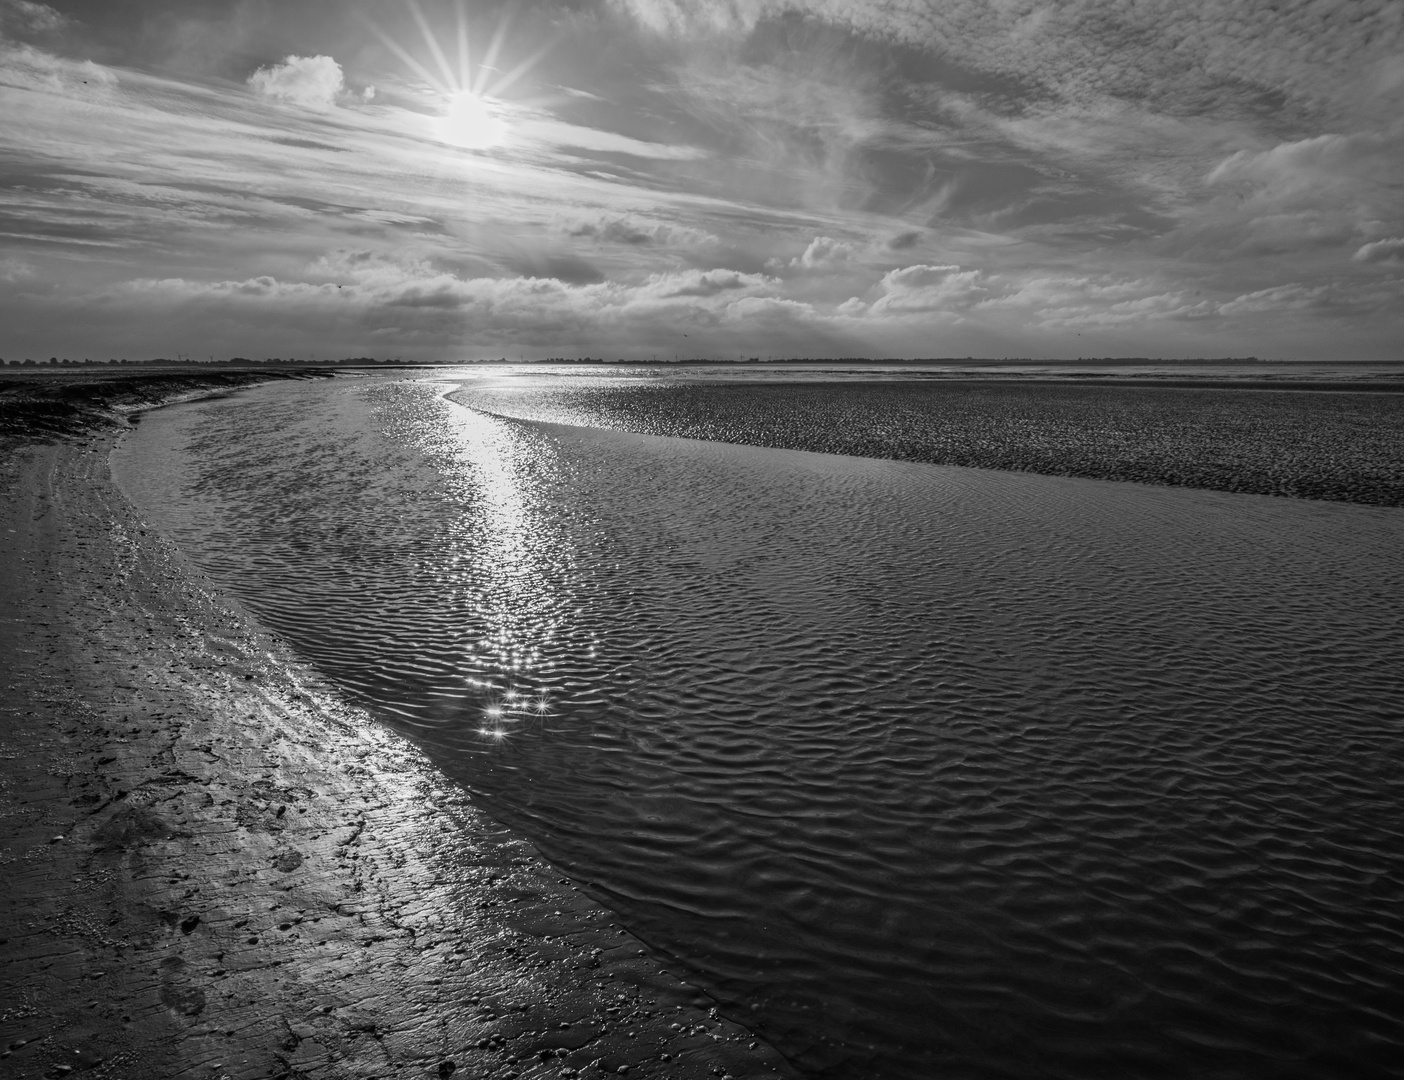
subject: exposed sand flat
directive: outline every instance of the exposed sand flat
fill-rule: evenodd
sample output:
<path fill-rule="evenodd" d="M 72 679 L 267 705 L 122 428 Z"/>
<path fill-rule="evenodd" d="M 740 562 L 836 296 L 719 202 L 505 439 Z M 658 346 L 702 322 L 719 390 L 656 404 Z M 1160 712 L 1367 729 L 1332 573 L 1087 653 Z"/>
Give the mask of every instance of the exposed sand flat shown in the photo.
<path fill-rule="evenodd" d="M 733 443 L 958 466 L 1387 506 L 1404 506 L 1404 394 L 1398 384 L 1373 384 L 1366 393 L 1350 382 L 1280 385 L 1176 381 L 1172 383 L 961 379 L 833 383 L 768 381 L 598 385 L 585 383 L 538 389 L 528 397 L 494 386 L 469 385 L 452 396 L 463 404 L 507 416 Z"/>
<path fill-rule="evenodd" d="M 711 1011 L 711 1002 L 668 973 L 598 905 L 580 895 L 525 843 L 487 818 L 413 747 L 353 708 L 224 599 L 208 592 L 171 547 L 149 532 L 110 481 L 106 458 L 120 433 L 109 431 L 55 445 L 10 439 L 0 466 L 0 656 L 4 656 L 0 713 L 0 1072 L 21 1078 L 88 1073 L 114 1077 L 710 1076 L 794 1075 L 768 1044 Z M 103 401 L 84 426 L 117 424 Z"/>

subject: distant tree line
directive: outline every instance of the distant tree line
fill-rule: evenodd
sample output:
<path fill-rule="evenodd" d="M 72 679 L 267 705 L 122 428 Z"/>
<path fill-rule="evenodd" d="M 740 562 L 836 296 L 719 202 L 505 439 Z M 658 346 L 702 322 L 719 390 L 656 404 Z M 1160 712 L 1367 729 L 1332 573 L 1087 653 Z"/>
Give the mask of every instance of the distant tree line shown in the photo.
<path fill-rule="evenodd" d="M 230 365 L 252 366 L 299 364 L 309 366 L 390 364 L 402 363 L 400 358 L 380 359 L 369 357 L 350 357 L 338 360 L 312 361 L 300 361 L 291 357 L 285 360 L 277 357 L 259 360 L 241 357 L 233 357 L 226 360 L 193 360 L 187 356 L 178 356 L 178 359 L 156 358 L 144 360 L 135 360 L 112 358 L 105 360 L 94 360 L 86 358 L 81 360 L 53 357 L 46 360 L 0 358 L 0 365 L 27 367 L 89 367 L 134 366 L 140 367 L 184 365 L 204 367 Z"/>

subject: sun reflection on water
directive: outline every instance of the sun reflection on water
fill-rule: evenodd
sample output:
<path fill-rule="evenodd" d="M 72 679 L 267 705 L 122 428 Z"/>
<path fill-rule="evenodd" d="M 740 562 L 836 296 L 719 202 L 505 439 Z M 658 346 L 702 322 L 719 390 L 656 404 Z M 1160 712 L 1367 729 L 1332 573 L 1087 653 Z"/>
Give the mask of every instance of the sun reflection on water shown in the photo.
<path fill-rule="evenodd" d="M 548 527 L 543 511 L 553 479 L 548 459 L 534 439 L 517 426 L 444 400 L 438 409 L 419 411 L 400 434 L 408 436 L 440 475 L 447 501 L 461 511 L 451 516 L 445 546 L 435 561 L 452 609 L 465 611 L 477 632 L 464 649 L 454 681 L 463 704 L 483 717 L 478 732 L 489 742 L 502 742 L 526 723 L 557 715 L 548 683 L 562 648 L 589 651 L 592 635 L 567 643 L 567 629 L 579 623 L 579 605 L 565 603 L 574 559 L 560 529 Z M 443 395 L 457 388 L 457 384 L 426 380 L 422 385 Z"/>

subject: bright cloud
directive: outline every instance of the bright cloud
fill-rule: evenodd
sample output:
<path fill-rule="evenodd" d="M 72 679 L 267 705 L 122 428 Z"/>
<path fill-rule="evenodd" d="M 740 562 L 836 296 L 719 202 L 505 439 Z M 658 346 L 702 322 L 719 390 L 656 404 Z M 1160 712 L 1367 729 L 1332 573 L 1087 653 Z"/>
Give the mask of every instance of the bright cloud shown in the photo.
<path fill-rule="evenodd" d="M 256 70 L 248 79 L 248 84 L 257 93 L 272 100 L 289 102 L 305 108 L 323 110 L 332 108 L 345 88 L 343 72 L 337 61 L 327 55 L 303 56 L 288 55 L 284 63 Z"/>
<path fill-rule="evenodd" d="M 990 296 L 990 288 L 979 270 L 965 270 L 955 265 L 932 265 L 918 264 L 888 272 L 878 285 L 883 295 L 872 304 L 869 310 L 871 314 L 900 313 L 951 313 L 974 305 Z"/>
<path fill-rule="evenodd" d="M 821 270 L 833 268 L 849 262 L 856 256 L 857 251 L 854 245 L 825 236 L 815 237 L 800 256 L 790 261 L 789 265 L 793 268 L 808 270 Z"/>
<path fill-rule="evenodd" d="M 1358 262 L 1367 263 L 1404 263 L 1404 238 L 1387 238 L 1362 245 L 1355 253 L 1353 259 Z"/>

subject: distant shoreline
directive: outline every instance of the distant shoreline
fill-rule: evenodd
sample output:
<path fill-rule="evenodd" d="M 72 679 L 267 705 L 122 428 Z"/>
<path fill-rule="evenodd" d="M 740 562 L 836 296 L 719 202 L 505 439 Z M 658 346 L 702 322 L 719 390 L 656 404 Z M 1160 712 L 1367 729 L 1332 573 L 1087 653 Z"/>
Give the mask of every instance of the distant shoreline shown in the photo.
<path fill-rule="evenodd" d="M 316 361 L 278 360 L 258 361 L 241 359 L 201 362 L 156 360 L 125 362 L 68 362 L 0 363 L 0 376 L 15 377 L 61 373 L 88 373 L 117 376 L 171 373 L 329 371 L 353 370 L 370 371 L 456 367 L 546 367 L 655 368 L 667 370 L 690 368 L 746 369 L 763 370 L 790 367 L 898 368 L 902 367 L 1029 368 L 1118 368 L 1156 366 L 1177 367 L 1345 368 L 1396 368 L 1404 380 L 1404 361 L 1386 360 L 1273 360 L 1254 357 L 1180 358 L 1127 357 L 1047 358 L 992 358 L 960 357 L 892 358 L 854 357 L 832 358 L 721 359 L 633 360 L 584 357 L 511 360 L 507 358 L 410 361 L 357 358 Z"/>
<path fill-rule="evenodd" d="M 1192 389 L 1384 393 L 1404 393 L 1404 362 L 1381 361 L 1300 363 L 1224 360 L 1150 361 L 1120 359 L 1073 361 L 932 360 L 788 360 L 754 363 L 727 361 L 635 362 L 525 362 L 496 360 L 434 363 L 231 364 L 171 364 L 159 367 L 143 365 L 0 366 L 0 441 L 17 430 L 59 433 L 106 427 L 119 415 L 169 402 L 182 394 L 235 389 L 268 381 L 403 372 L 440 372 L 453 369 L 496 370 L 527 373 L 568 370 L 585 374 L 679 374 L 686 382 L 703 383 L 710 372 L 729 385 L 739 373 L 774 374 L 765 382 L 778 385 L 788 381 L 781 373 L 829 375 L 888 373 L 887 381 L 1068 386 L 1073 385 Z M 1149 374 L 1142 370 L 1149 366 L 1202 369 Z M 1232 377 L 1221 373 L 1235 367 L 1242 373 Z M 1323 372 L 1319 377 L 1303 377 L 1312 371 Z"/>

